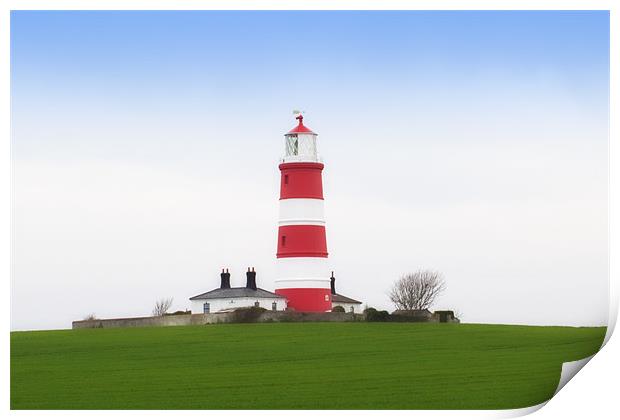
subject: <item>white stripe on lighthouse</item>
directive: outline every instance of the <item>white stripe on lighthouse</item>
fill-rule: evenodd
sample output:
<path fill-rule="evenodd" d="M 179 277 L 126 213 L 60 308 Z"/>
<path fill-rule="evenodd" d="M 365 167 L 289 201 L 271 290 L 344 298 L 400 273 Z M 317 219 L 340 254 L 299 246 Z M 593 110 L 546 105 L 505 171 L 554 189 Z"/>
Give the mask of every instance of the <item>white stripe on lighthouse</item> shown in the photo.
<path fill-rule="evenodd" d="M 287 258 L 281 258 L 277 259 L 276 274 L 276 280 L 281 280 L 310 279 L 321 280 L 328 279 L 328 262 L 327 258 L 301 257 L 291 257 Z"/>
<path fill-rule="evenodd" d="M 279 225 L 325 225 L 324 208 L 324 201 L 320 199 L 302 198 L 291 198 L 279 200 L 280 206 Z"/>
<path fill-rule="evenodd" d="M 331 285 L 329 277 L 322 279 L 309 279 L 279 280 L 275 280 L 275 290 L 282 289 L 330 289 Z"/>
<path fill-rule="evenodd" d="M 277 260 L 276 271 L 276 289 L 297 288 L 309 288 L 330 289 L 330 280 L 328 276 L 328 262 L 327 258 L 300 257 L 292 257 L 290 258 L 281 258 Z"/>
<path fill-rule="evenodd" d="M 315 288 L 326 289 L 330 288 L 330 280 L 327 276 L 328 273 L 327 258 L 299 257 L 292 257 L 288 258 L 281 258 L 277 260 L 276 271 L 276 289 L 297 288 Z"/>

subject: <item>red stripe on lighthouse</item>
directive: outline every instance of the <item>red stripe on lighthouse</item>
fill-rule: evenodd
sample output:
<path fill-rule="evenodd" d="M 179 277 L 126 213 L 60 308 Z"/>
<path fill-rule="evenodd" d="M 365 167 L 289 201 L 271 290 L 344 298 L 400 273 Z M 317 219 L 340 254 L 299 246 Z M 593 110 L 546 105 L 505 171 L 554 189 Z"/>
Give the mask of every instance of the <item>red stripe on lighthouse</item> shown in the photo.
<path fill-rule="evenodd" d="M 281 172 L 281 186 L 280 199 L 297 198 L 310 198 L 323 199 L 322 179 L 321 174 L 324 167 L 323 163 L 307 162 L 297 162 L 293 163 L 284 163 L 279 165 Z"/>
<path fill-rule="evenodd" d="M 328 257 L 326 241 L 325 227 L 318 225 L 287 225 L 285 226 L 280 226 L 278 232 L 277 258 L 294 257 Z"/>
<path fill-rule="evenodd" d="M 309 288 L 290 288 L 288 289 L 276 289 L 275 293 L 285 296 L 288 298 L 287 307 L 291 308 L 297 311 L 322 312 L 331 310 L 331 289 Z"/>

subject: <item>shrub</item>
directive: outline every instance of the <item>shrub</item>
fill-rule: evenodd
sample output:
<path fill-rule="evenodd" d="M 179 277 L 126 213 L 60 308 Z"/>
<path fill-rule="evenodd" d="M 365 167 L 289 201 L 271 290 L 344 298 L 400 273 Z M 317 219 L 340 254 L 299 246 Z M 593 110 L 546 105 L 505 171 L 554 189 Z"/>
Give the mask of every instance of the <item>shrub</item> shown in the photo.
<path fill-rule="evenodd" d="M 368 308 L 364 310 L 364 312 L 366 316 L 366 321 L 371 322 L 385 322 L 390 320 L 390 316 L 388 312 L 384 310 L 380 311 L 378 311 L 374 308 Z"/>
<path fill-rule="evenodd" d="M 266 308 L 257 307 L 249 307 L 245 308 L 241 308 L 237 309 L 233 312 L 233 322 L 238 323 L 251 323 L 256 322 L 262 313 L 266 311 Z"/>
<path fill-rule="evenodd" d="M 187 310 L 188 311 L 183 311 L 179 310 L 172 313 L 165 313 L 164 316 L 177 315 L 182 315 L 191 314 L 191 311 Z"/>
<path fill-rule="evenodd" d="M 390 319 L 390 315 L 387 310 L 377 311 L 378 319 L 378 321 L 383 321 L 381 322 L 389 321 Z"/>
<path fill-rule="evenodd" d="M 339 305 L 338 306 L 334 306 L 332 309 L 332 312 L 339 312 L 344 313 L 345 311 L 344 307 L 343 307 Z"/>
<path fill-rule="evenodd" d="M 373 307 L 369 307 L 367 305 L 363 311 L 364 314 L 368 313 L 370 311 L 376 311 L 374 312 L 378 311 Z"/>

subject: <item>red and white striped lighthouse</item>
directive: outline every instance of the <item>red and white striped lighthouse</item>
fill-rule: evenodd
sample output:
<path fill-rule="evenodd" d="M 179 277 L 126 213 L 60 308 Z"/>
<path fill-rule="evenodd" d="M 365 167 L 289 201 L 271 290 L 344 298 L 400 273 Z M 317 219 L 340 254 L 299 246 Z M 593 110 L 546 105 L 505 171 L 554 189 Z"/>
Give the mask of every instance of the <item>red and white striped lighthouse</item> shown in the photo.
<path fill-rule="evenodd" d="M 276 293 L 288 297 L 288 307 L 298 311 L 322 312 L 331 310 L 331 294 L 328 264 L 323 200 L 322 173 L 324 166 L 318 157 L 316 143 L 317 134 L 303 124 L 303 115 L 297 115 L 298 125 L 285 135 L 285 154 L 279 167 L 281 174 L 279 226 L 278 231 Z"/>

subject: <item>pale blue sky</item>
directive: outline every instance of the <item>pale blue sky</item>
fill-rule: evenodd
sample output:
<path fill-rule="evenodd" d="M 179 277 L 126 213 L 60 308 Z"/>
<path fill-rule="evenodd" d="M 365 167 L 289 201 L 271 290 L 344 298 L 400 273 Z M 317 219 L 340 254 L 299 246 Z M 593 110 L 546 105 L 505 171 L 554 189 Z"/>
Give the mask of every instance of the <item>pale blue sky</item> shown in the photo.
<path fill-rule="evenodd" d="M 92 312 L 102 317 L 145 315 L 159 296 L 174 296 L 176 309 L 188 308 L 187 297 L 217 287 L 219 267 L 233 268 L 233 283 L 242 284 L 244 267 L 257 266 L 259 285 L 273 290 L 277 209 L 278 159 L 283 149 L 282 134 L 293 126 L 292 109 L 305 109 L 307 125 L 319 133 L 319 150 L 324 158 L 328 244 L 340 291 L 375 306 L 391 309 L 385 293 L 398 274 L 424 266 L 444 272 L 449 289 L 437 306 L 458 308 L 469 322 L 604 324 L 607 314 L 607 164 L 609 64 L 609 17 L 607 12 L 39 12 L 18 11 L 11 14 L 12 150 L 15 170 L 14 273 L 12 292 L 12 329 L 69 327 L 70 321 Z M 51 297 L 57 301 L 42 320 L 39 311 Z"/>

